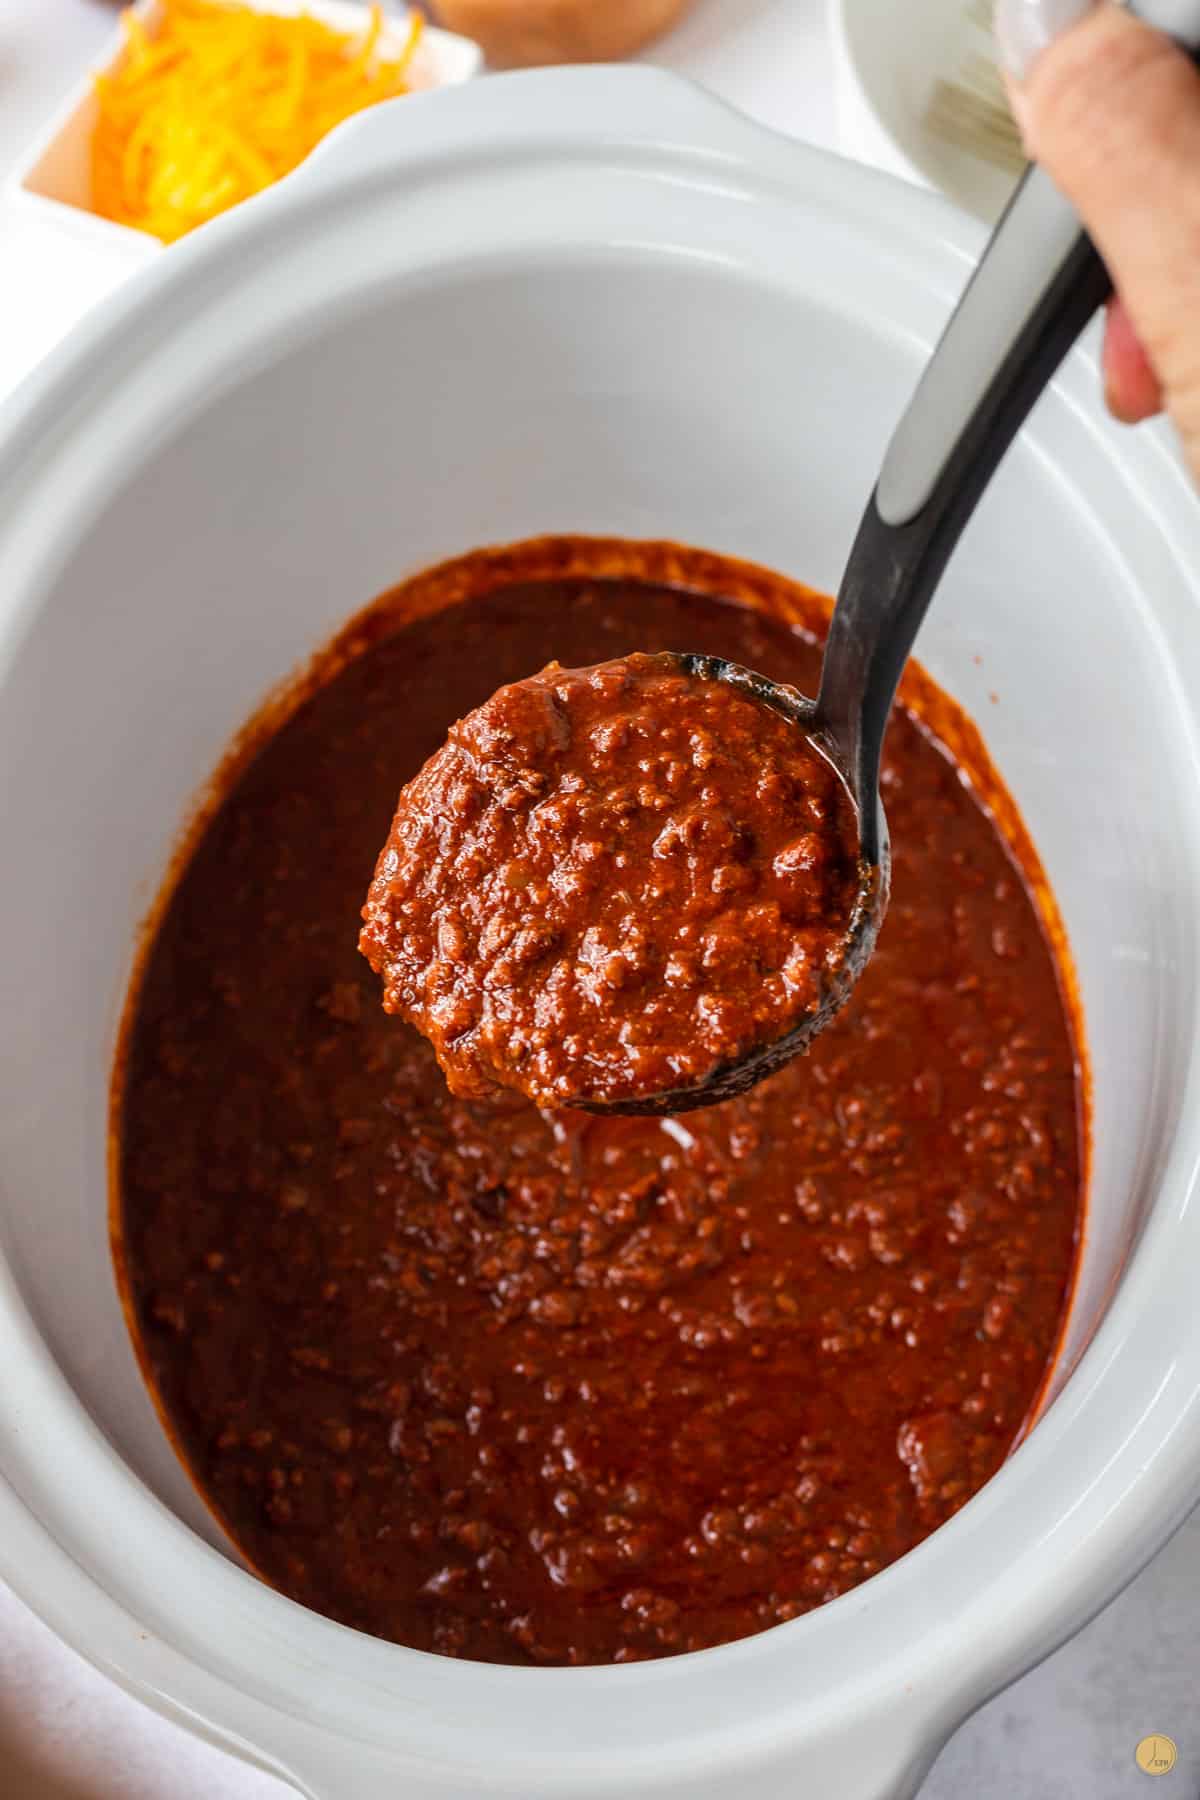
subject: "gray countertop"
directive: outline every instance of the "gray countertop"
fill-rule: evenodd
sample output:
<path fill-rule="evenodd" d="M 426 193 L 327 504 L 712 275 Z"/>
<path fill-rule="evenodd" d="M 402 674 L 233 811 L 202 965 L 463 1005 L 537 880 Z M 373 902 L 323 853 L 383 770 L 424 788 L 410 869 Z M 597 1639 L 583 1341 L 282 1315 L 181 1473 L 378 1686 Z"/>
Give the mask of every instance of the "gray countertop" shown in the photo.
<path fill-rule="evenodd" d="M 944 1750 L 922 1791 L 921 1800 L 1129 1800 L 1200 1796 L 1200 1515 L 1198 1511 L 1123 1594 L 1078 1636 L 967 1721 Z M 1173 1769 L 1156 1780 L 1141 1772 L 1134 1759 L 1138 1741 L 1151 1734 L 1167 1734 L 1177 1745 L 1178 1759 Z"/>

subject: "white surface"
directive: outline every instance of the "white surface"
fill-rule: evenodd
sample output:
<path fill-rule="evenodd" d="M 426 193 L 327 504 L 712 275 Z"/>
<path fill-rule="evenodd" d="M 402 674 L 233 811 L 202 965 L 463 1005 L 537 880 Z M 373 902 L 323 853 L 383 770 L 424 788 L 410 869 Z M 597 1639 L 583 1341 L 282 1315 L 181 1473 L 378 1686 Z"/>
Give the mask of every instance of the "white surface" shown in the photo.
<path fill-rule="evenodd" d="M 1165 1716 L 1152 1706 L 1159 1688 L 1139 1685 L 1146 1645 L 1156 1646 L 1164 1658 L 1161 1693 L 1175 1708 L 1194 1707 L 1187 1680 L 1190 1657 L 1181 1653 L 1188 1591 L 1178 1571 L 1193 1569 L 1197 1533 L 1184 1533 L 1118 1607 L 1060 1656 L 962 1730 L 925 1790 L 929 1800 L 957 1800 L 965 1793 L 1118 1798 L 1139 1791 L 1142 1778 L 1132 1766 L 1132 1744 L 1144 1731 L 1167 1731 L 1180 1741 L 1185 1763 L 1166 1792 L 1188 1791 L 1188 1733 L 1183 1715 Z M 6 1800 L 77 1800 L 187 1800 L 192 1793 L 230 1797 L 283 1791 L 143 1712 L 64 1651 L 15 1604 L 6 1600 L 0 1692 L 0 1791 Z M 728 27 L 739 6 L 700 12 L 677 37 L 678 55 L 701 75 L 753 80 L 742 96 L 779 124 L 788 117 L 793 93 L 810 131 L 817 118 L 829 129 L 828 89 L 808 95 L 803 77 L 826 64 L 815 6 L 805 10 L 812 44 L 802 44 L 791 7 L 770 6 L 744 20 L 736 37 Z M 25 256 L 15 304 L 34 325 L 26 344 L 46 339 L 44 312 L 52 279 Z M 62 55 L 66 18 L 109 25 L 105 7 L 58 5 L 52 31 L 48 10 L 29 5 Z M 0 338 L 19 337 L 21 319 L 9 320 L 8 286 L 0 304 Z M 4 93 L 0 127 L 6 134 L 12 114 Z M 6 232 L 0 255 L 7 269 L 13 241 Z M 1178 1602 L 1164 1625 L 1165 1595 Z M 1152 1711 L 1143 1719 L 1137 1708 L 1142 1699 Z M 1084 1701 L 1094 1692 L 1097 1704 L 1089 1711 Z M 71 298 L 82 303 L 78 279 Z M 0 14 L 0 39 L 8 21 Z"/>

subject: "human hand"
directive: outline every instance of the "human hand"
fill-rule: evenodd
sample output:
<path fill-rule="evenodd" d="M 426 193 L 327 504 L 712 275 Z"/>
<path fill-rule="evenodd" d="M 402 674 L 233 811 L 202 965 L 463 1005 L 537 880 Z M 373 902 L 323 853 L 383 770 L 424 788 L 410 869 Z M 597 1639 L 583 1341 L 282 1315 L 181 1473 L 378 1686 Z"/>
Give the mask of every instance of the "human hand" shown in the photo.
<path fill-rule="evenodd" d="M 1026 149 L 1071 200 L 1110 270 L 1118 297 L 1109 307 L 1103 361 L 1107 403 L 1116 417 L 1133 424 L 1166 408 L 1180 435 L 1193 476 L 1200 482 L 1200 73 L 1184 51 L 1109 0 L 996 0 L 996 32 Z"/>

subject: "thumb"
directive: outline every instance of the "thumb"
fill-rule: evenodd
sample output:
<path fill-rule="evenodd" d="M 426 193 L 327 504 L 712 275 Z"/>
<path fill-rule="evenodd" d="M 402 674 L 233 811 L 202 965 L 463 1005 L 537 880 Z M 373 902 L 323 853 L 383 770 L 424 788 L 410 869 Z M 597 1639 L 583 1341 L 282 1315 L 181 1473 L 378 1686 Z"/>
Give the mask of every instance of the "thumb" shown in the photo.
<path fill-rule="evenodd" d="M 1173 42 L 1106 0 L 996 0 L 996 31 L 1011 78 L 1013 105 L 1029 152 L 1074 204 L 1109 269 L 1126 314 L 1182 437 L 1194 471 L 1200 474 L 1200 72 Z"/>

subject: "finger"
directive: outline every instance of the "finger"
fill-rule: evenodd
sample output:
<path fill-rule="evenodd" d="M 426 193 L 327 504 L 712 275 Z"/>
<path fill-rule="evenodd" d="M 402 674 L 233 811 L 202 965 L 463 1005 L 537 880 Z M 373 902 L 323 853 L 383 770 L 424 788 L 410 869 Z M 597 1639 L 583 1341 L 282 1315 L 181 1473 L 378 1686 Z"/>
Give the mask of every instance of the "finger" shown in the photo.
<path fill-rule="evenodd" d="M 1075 205 L 1107 263 L 1140 343 L 1186 441 L 1200 446 L 1200 74 L 1179 47 L 1107 0 L 1090 6 L 1077 0 L 998 0 L 997 25 L 1007 62 L 1016 67 L 1015 105 L 1028 148 Z M 1075 20 L 1057 36 L 1051 27 L 1069 15 Z"/>
<path fill-rule="evenodd" d="M 1161 386 L 1122 302 L 1115 298 L 1109 308 L 1104 339 L 1103 366 L 1106 402 L 1113 415 L 1123 423 L 1136 424 L 1160 412 L 1164 406 Z"/>

